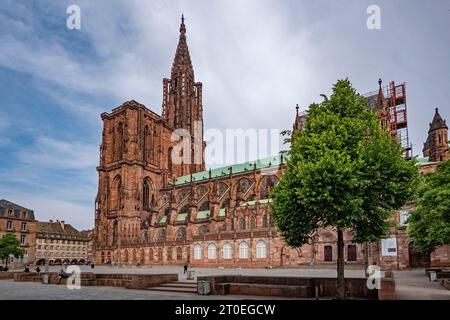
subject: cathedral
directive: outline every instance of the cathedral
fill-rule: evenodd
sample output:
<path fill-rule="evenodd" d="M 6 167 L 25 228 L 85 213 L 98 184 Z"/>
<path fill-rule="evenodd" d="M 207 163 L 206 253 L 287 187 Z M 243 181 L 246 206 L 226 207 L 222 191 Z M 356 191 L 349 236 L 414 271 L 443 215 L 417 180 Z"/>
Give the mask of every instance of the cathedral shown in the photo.
<path fill-rule="evenodd" d="M 331 230 L 322 230 L 316 233 L 311 243 L 297 249 L 288 247 L 277 233 L 269 211 L 269 194 L 282 175 L 287 154 L 283 152 L 270 158 L 213 169 L 205 170 L 203 131 L 202 83 L 195 81 L 194 71 L 186 39 L 186 26 L 182 17 L 178 44 L 169 79 L 163 79 L 162 115 L 157 114 L 134 100 L 126 102 L 109 113 L 102 113 L 103 129 L 100 150 L 100 162 L 97 168 L 99 179 L 95 210 L 95 262 L 100 263 L 113 263 L 121 265 L 181 265 L 186 263 L 194 267 L 253 267 L 257 268 L 294 267 L 299 265 L 337 263 L 336 233 Z M 422 164 L 429 166 L 448 158 L 448 145 L 442 143 L 442 138 L 448 140 L 445 122 L 439 115 L 427 141 L 426 150 L 429 159 Z M 367 246 L 352 243 L 350 232 L 344 235 L 345 245 L 345 258 L 348 264 L 362 264 L 368 253 Z M 178 141 L 173 139 L 174 134 L 182 128 L 189 142 L 190 161 L 174 161 Z M 298 108 L 293 130 L 301 130 L 305 119 L 299 115 Z"/>

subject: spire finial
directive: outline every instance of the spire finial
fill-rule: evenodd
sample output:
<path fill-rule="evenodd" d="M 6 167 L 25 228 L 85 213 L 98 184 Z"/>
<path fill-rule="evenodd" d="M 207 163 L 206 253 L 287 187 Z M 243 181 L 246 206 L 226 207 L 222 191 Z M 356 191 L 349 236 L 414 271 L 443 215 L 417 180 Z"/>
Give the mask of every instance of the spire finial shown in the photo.
<path fill-rule="evenodd" d="M 380 77 L 378 82 L 379 84 L 380 89 L 382 84 L 382 79 Z"/>
<path fill-rule="evenodd" d="M 439 108 L 437 107 L 436 106 L 435 111 L 438 112 Z"/>
<path fill-rule="evenodd" d="M 180 33 L 184 35 L 186 32 L 186 28 L 184 22 L 185 18 L 184 17 L 184 13 L 183 13 L 181 18 Z"/>
<path fill-rule="evenodd" d="M 299 110 L 299 105 L 297 103 L 296 105 L 296 110 L 297 114 Z"/>

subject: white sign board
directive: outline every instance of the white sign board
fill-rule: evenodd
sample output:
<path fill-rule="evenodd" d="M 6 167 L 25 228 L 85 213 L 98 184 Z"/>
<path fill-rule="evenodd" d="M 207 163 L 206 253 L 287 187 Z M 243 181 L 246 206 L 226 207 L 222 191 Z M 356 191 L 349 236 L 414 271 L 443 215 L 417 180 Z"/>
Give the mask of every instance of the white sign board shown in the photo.
<path fill-rule="evenodd" d="M 397 241 L 395 237 L 390 237 L 392 238 L 389 238 L 381 240 L 381 246 L 382 256 L 397 256 Z"/>

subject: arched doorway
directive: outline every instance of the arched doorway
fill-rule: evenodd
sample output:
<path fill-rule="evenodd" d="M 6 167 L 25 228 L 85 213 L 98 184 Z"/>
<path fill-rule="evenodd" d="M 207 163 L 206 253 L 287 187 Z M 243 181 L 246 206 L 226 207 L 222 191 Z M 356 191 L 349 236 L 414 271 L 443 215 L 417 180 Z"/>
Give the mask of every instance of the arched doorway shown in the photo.
<path fill-rule="evenodd" d="M 45 265 L 46 262 L 45 259 L 39 259 L 36 263 L 37 266 L 41 266 Z"/>
<path fill-rule="evenodd" d="M 333 260 L 333 253 L 332 246 L 328 245 L 325 245 L 324 248 L 324 261 L 327 262 L 332 262 Z"/>
<path fill-rule="evenodd" d="M 426 268 L 430 267 L 430 254 L 420 253 L 422 252 L 417 251 L 417 250 L 414 245 L 414 242 L 410 242 L 409 245 L 409 264 L 411 268 Z"/>

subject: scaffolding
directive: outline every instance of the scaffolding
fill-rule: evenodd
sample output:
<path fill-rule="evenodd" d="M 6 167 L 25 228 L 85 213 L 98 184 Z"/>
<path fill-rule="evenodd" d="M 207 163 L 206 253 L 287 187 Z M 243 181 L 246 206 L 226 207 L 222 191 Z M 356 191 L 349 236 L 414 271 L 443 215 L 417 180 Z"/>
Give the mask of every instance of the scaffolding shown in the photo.
<path fill-rule="evenodd" d="M 403 154 L 405 159 L 412 159 L 412 147 L 409 140 L 407 116 L 406 89 L 406 82 L 396 86 L 394 81 L 391 81 L 388 86 L 381 87 L 385 99 L 388 116 L 389 129 L 393 137 L 395 137 L 403 148 Z M 383 107 L 378 104 L 379 92 L 378 90 L 362 95 L 368 99 L 368 107 L 372 109 Z"/>

